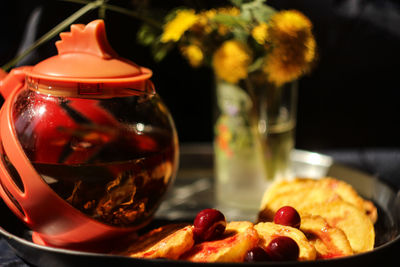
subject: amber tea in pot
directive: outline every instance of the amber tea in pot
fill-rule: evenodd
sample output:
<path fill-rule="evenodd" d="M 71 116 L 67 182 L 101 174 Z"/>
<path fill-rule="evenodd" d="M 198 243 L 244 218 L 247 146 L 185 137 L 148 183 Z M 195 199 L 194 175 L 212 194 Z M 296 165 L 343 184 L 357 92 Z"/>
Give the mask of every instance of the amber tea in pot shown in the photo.
<path fill-rule="evenodd" d="M 75 247 L 120 236 L 143 227 L 151 219 L 175 177 L 178 161 L 178 139 L 173 121 L 166 107 L 156 92 L 150 78 L 153 72 L 118 56 L 107 42 L 103 20 L 97 20 L 85 25 L 72 25 L 71 31 L 60 35 L 62 40 L 56 43 L 59 54 L 32 66 L 15 69 L 0 82 L 0 91 L 6 99 L 1 111 L 0 192 L 8 207 L 35 232 L 33 238 L 36 243 L 62 247 Z"/>

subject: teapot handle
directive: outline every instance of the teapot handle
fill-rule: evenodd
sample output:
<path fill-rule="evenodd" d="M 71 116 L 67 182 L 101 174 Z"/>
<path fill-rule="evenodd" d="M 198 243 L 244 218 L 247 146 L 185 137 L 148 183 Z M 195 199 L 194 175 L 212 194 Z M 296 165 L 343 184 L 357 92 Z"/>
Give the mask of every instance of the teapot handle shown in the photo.
<path fill-rule="evenodd" d="M 14 68 L 7 74 L 3 71 L 0 72 L 0 93 L 6 100 L 12 91 L 21 89 L 25 84 L 25 82 L 26 70 L 32 67 L 23 66 L 23 67 Z"/>

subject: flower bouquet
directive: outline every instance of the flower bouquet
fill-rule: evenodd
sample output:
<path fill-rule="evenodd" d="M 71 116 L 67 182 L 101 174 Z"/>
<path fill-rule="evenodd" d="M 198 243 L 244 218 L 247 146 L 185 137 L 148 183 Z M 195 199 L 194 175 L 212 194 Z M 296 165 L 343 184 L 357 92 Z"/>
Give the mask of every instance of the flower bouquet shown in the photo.
<path fill-rule="evenodd" d="M 305 15 L 295 10 L 286 10 L 278 11 L 266 4 L 265 0 L 231 0 L 231 5 L 207 10 L 198 11 L 185 7 L 174 9 L 167 14 L 161 28 L 157 28 L 147 24 L 143 25 L 138 34 L 138 39 L 142 44 L 150 46 L 155 59 L 162 60 L 172 48 L 177 48 L 192 67 L 207 66 L 213 69 L 216 82 L 216 103 L 218 110 L 215 125 L 215 151 L 217 198 L 227 202 L 242 206 L 255 207 L 254 203 L 258 203 L 262 193 L 267 185 L 267 181 L 288 175 L 290 152 L 294 146 L 295 108 L 295 81 L 304 74 L 310 71 L 316 58 L 316 44 L 312 31 L 312 23 Z"/>
<path fill-rule="evenodd" d="M 161 29 L 145 23 L 138 34 L 138 38 L 141 43 L 152 47 L 153 55 L 156 60 L 161 60 L 174 46 L 178 46 L 182 54 L 194 68 L 204 65 L 210 66 L 214 69 L 217 77 L 231 83 L 237 83 L 241 80 L 247 78 L 250 73 L 257 71 L 261 71 L 265 74 L 268 81 L 278 86 L 297 79 L 303 74 L 309 71 L 315 56 L 316 43 L 312 33 L 312 24 L 308 18 L 300 12 L 295 10 L 278 11 L 267 5 L 265 0 L 231 0 L 232 6 L 216 8 L 197 12 L 193 9 L 185 8 L 178 8 L 173 10 L 165 16 L 165 21 Z"/>

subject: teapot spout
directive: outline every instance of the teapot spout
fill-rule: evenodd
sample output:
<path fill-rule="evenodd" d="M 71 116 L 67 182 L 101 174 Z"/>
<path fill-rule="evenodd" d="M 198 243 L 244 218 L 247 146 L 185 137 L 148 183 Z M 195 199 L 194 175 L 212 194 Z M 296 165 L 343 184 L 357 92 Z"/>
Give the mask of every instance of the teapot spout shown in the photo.
<path fill-rule="evenodd" d="M 31 67 L 23 66 L 25 67 L 14 68 L 16 69 L 11 70 L 8 74 L 2 70 L 0 72 L 0 92 L 2 96 L 3 96 L 5 100 L 10 94 L 12 92 L 15 90 L 19 90 L 20 89 L 24 86 L 25 82 L 26 70 Z"/>

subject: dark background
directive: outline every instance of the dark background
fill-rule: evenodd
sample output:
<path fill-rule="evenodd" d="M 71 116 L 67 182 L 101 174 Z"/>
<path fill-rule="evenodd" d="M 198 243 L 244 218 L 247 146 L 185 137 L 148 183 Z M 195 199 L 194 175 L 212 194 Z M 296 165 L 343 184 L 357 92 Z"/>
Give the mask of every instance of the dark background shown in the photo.
<path fill-rule="evenodd" d="M 296 148 L 325 151 L 337 161 L 378 176 L 400 189 L 400 126 L 400 87 L 399 83 L 400 71 L 400 0 L 271 0 L 267 2 L 278 9 L 296 8 L 306 14 L 314 24 L 314 32 L 317 40 L 319 58 L 317 66 L 313 72 L 299 81 L 299 98 Z M 119 54 L 141 65 L 152 68 L 154 72 L 153 80 L 159 93 L 167 104 L 175 120 L 181 142 L 212 142 L 212 133 L 213 81 L 210 69 L 204 68 L 193 70 L 175 50 L 162 63 L 154 63 L 147 48 L 136 45 L 136 31 L 140 22 L 129 17 L 107 11 L 106 24 L 109 41 Z M 37 39 L 82 6 L 78 4 L 52 0 L 48 1 L 30 0 L 0 0 L 0 65 L 3 65 L 14 57 L 23 46 L 25 37 L 30 35 Z M 228 2 L 220 0 L 126 0 L 121 1 L 111 0 L 110 3 L 132 8 L 138 3 L 145 2 L 154 7 L 166 10 L 182 4 L 189 5 L 199 9 L 222 5 Z M 22 64 L 31 65 L 57 53 L 54 44 L 58 37 L 31 54 Z M 0 239 L 0 266 L 26 266 L 6 245 L 4 241 Z M 85 24 L 97 18 L 97 12 L 92 12 L 76 22 Z M 32 14 L 38 14 L 38 25 L 27 31 Z M 398 242 L 387 262 L 394 262 L 399 246 Z"/>
<path fill-rule="evenodd" d="M 315 150 L 351 148 L 355 149 L 400 147 L 400 89 L 399 80 L 400 72 L 400 1 L 378 0 L 271 0 L 267 2 L 278 9 L 298 9 L 308 16 L 314 24 L 314 31 L 318 46 L 319 61 L 313 72 L 299 81 L 298 124 L 296 138 L 296 148 Z M 164 61 L 157 63 L 153 61 L 148 48 L 137 45 L 136 34 L 140 21 L 124 15 L 109 11 L 106 15 L 106 27 L 110 43 L 119 54 L 141 65 L 152 68 L 154 72 L 153 80 L 157 90 L 168 106 L 174 118 L 181 142 L 212 142 L 213 80 L 210 70 L 206 68 L 192 69 L 176 50 L 170 53 Z M 23 43 L 23 39 L 29 31 L 36 40 L 55 25 L 80 8 L 80 4 L 61 1 L 14 0 L 1 2 L 0 29 L 0 65 L 4 64 L 16 55 Z M 139 2 L 146 2 L 152 7 L 167 10 L 180 5 L 186 5 L 200 9 L 223 5 L 228 2 L 207 0 L 187 1 L 180 0 L 170 1 L 161 0 L 145 1 L 110 1 L 109 3 L 134 9 Z M 33 64 L 57 53 L 54 44 L 58 37 L 31 54 L 22 64 Z M 27 31 L 28 21 L 38 7 L 38 25 Z M 78 20 L 79 23 L 87 23 L 96 18 L 98 12 L 94 11 Z"/>

